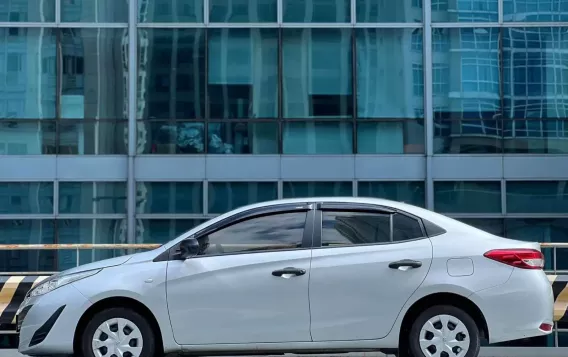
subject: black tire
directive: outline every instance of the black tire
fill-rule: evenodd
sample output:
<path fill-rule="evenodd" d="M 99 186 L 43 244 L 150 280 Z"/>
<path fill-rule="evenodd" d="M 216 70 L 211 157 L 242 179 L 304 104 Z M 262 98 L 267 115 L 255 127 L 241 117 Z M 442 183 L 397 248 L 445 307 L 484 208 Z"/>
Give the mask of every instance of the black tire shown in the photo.
<path fill-rule="evenodd" d="M 413 324 L 408 337 L 408 342 L 411 356 L 416 357 L 428 357 L 422 351 L 420 344 L 420 335 L 422 327 L 426 324 L 427 321 L 436 316 L 443 315 L 448 315 L 458 319 L 465 325 L 468 335 L 470 341 L 468 351 L 464 357 L 478 357 L 481 345 L 479 328 L 472 317 L 462 310 L 456 307 L 448 305 L 440 305 L 429 308 L 420 314 Z M 457 354 L 449 354 L 446 357 L 456 357 Z"/>
<path fill-rule="evenodd" d="M 155 357 L 156 347 L 156 339 L 150 323 L 142 316 L 138 313 L 128 308 L 109 308 L 94 315 L 93 317 L 86 326 L 82 334 L 80 344 L 81 351 L 79 351 L 79 355 L 83 357 L 96 357 L 92 349 L 92 342 L 98 327 L 106 321 L 117 318 L 122 318 L 131 321 L 140 331 L 142 338 L 142 349 L 140 357 Z M 108 353 L 108 357 L 112 356 Z"/>

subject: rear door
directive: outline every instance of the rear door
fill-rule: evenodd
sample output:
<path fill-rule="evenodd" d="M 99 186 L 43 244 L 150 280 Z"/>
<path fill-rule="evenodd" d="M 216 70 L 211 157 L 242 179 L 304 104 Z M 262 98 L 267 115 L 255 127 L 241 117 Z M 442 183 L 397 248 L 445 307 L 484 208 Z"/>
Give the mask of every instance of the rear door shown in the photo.
<path fill-rule="evenodd" d="M 383 338 L 390 332 L 399 313 L 407 301 L 425 279 L 432 260 L 432 244 L 426 236 L 420 219 L 400 212 L 371 205 L 335 204 L 320 204 L 316 213 L 316 219 L 309 288 L 311 319 L 311 334 L 314 342 L 325 341 L 376 339 Z"/>

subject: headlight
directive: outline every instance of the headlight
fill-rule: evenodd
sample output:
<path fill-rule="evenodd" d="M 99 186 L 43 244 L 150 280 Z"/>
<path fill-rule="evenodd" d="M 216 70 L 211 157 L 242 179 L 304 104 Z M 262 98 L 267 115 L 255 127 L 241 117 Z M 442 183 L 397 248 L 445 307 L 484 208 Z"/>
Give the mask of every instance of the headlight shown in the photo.
<path fill-rule="evenodd" d="M 49 278 L 33 289 L 29 292 L 29 297 L 41 296 L 60 287 L 91 276 L 96 274 L 103 269 L 98 269 L 96 270 L 92 270 L 76 273 L 59 275 Z"/>

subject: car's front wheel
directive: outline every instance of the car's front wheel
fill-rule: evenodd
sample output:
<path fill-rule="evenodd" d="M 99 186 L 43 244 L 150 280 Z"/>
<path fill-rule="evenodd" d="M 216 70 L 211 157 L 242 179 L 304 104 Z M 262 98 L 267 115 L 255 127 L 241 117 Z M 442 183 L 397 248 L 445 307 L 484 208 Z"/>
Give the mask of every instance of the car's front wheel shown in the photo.
<path fill-rule="evenodd" d="M 409 336 L 409 343 L 410 351 L 413 357 L 478 357 L 480 348 L 480 338 L 479 329 L 471 316 L 457 307 L 446 305 L 432 307 L 421 313 L 412 326 Z"/>
<path fill-rule="evenodd" d="M 125 308 L 110 308 L 97 313 L 87 324 L 82 335 L 81 342 L 81 356 L 88 357 L 154 357 L 155 347 L 155 338 L 151 326 L 145 318 L 133 310 Z"/>

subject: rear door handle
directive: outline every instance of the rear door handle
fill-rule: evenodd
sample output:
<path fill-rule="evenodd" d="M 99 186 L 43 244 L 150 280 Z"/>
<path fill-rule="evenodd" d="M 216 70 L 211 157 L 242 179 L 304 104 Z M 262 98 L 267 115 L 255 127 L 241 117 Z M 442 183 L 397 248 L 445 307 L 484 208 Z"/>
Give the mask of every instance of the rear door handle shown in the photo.
<path fill-rule="evenodd" d="M 300 276 L 305 274 L 307 270 L 292 267 L 289 267 L 273 271 L 272 274 L 274 276 L 281 277 L 286 279 L 290 278 L 294 276 Z"/>
<path fill-rule="evenodd" d="M 422 266 L 422 262 L 414 260 L 406 259 L 405 259 L 389 263 L 389 268 L 394 269 L 407 268 L 405 269 L 400 269 L 402 270 L 406 270 L 410 268 L 418 268 Z"/>

